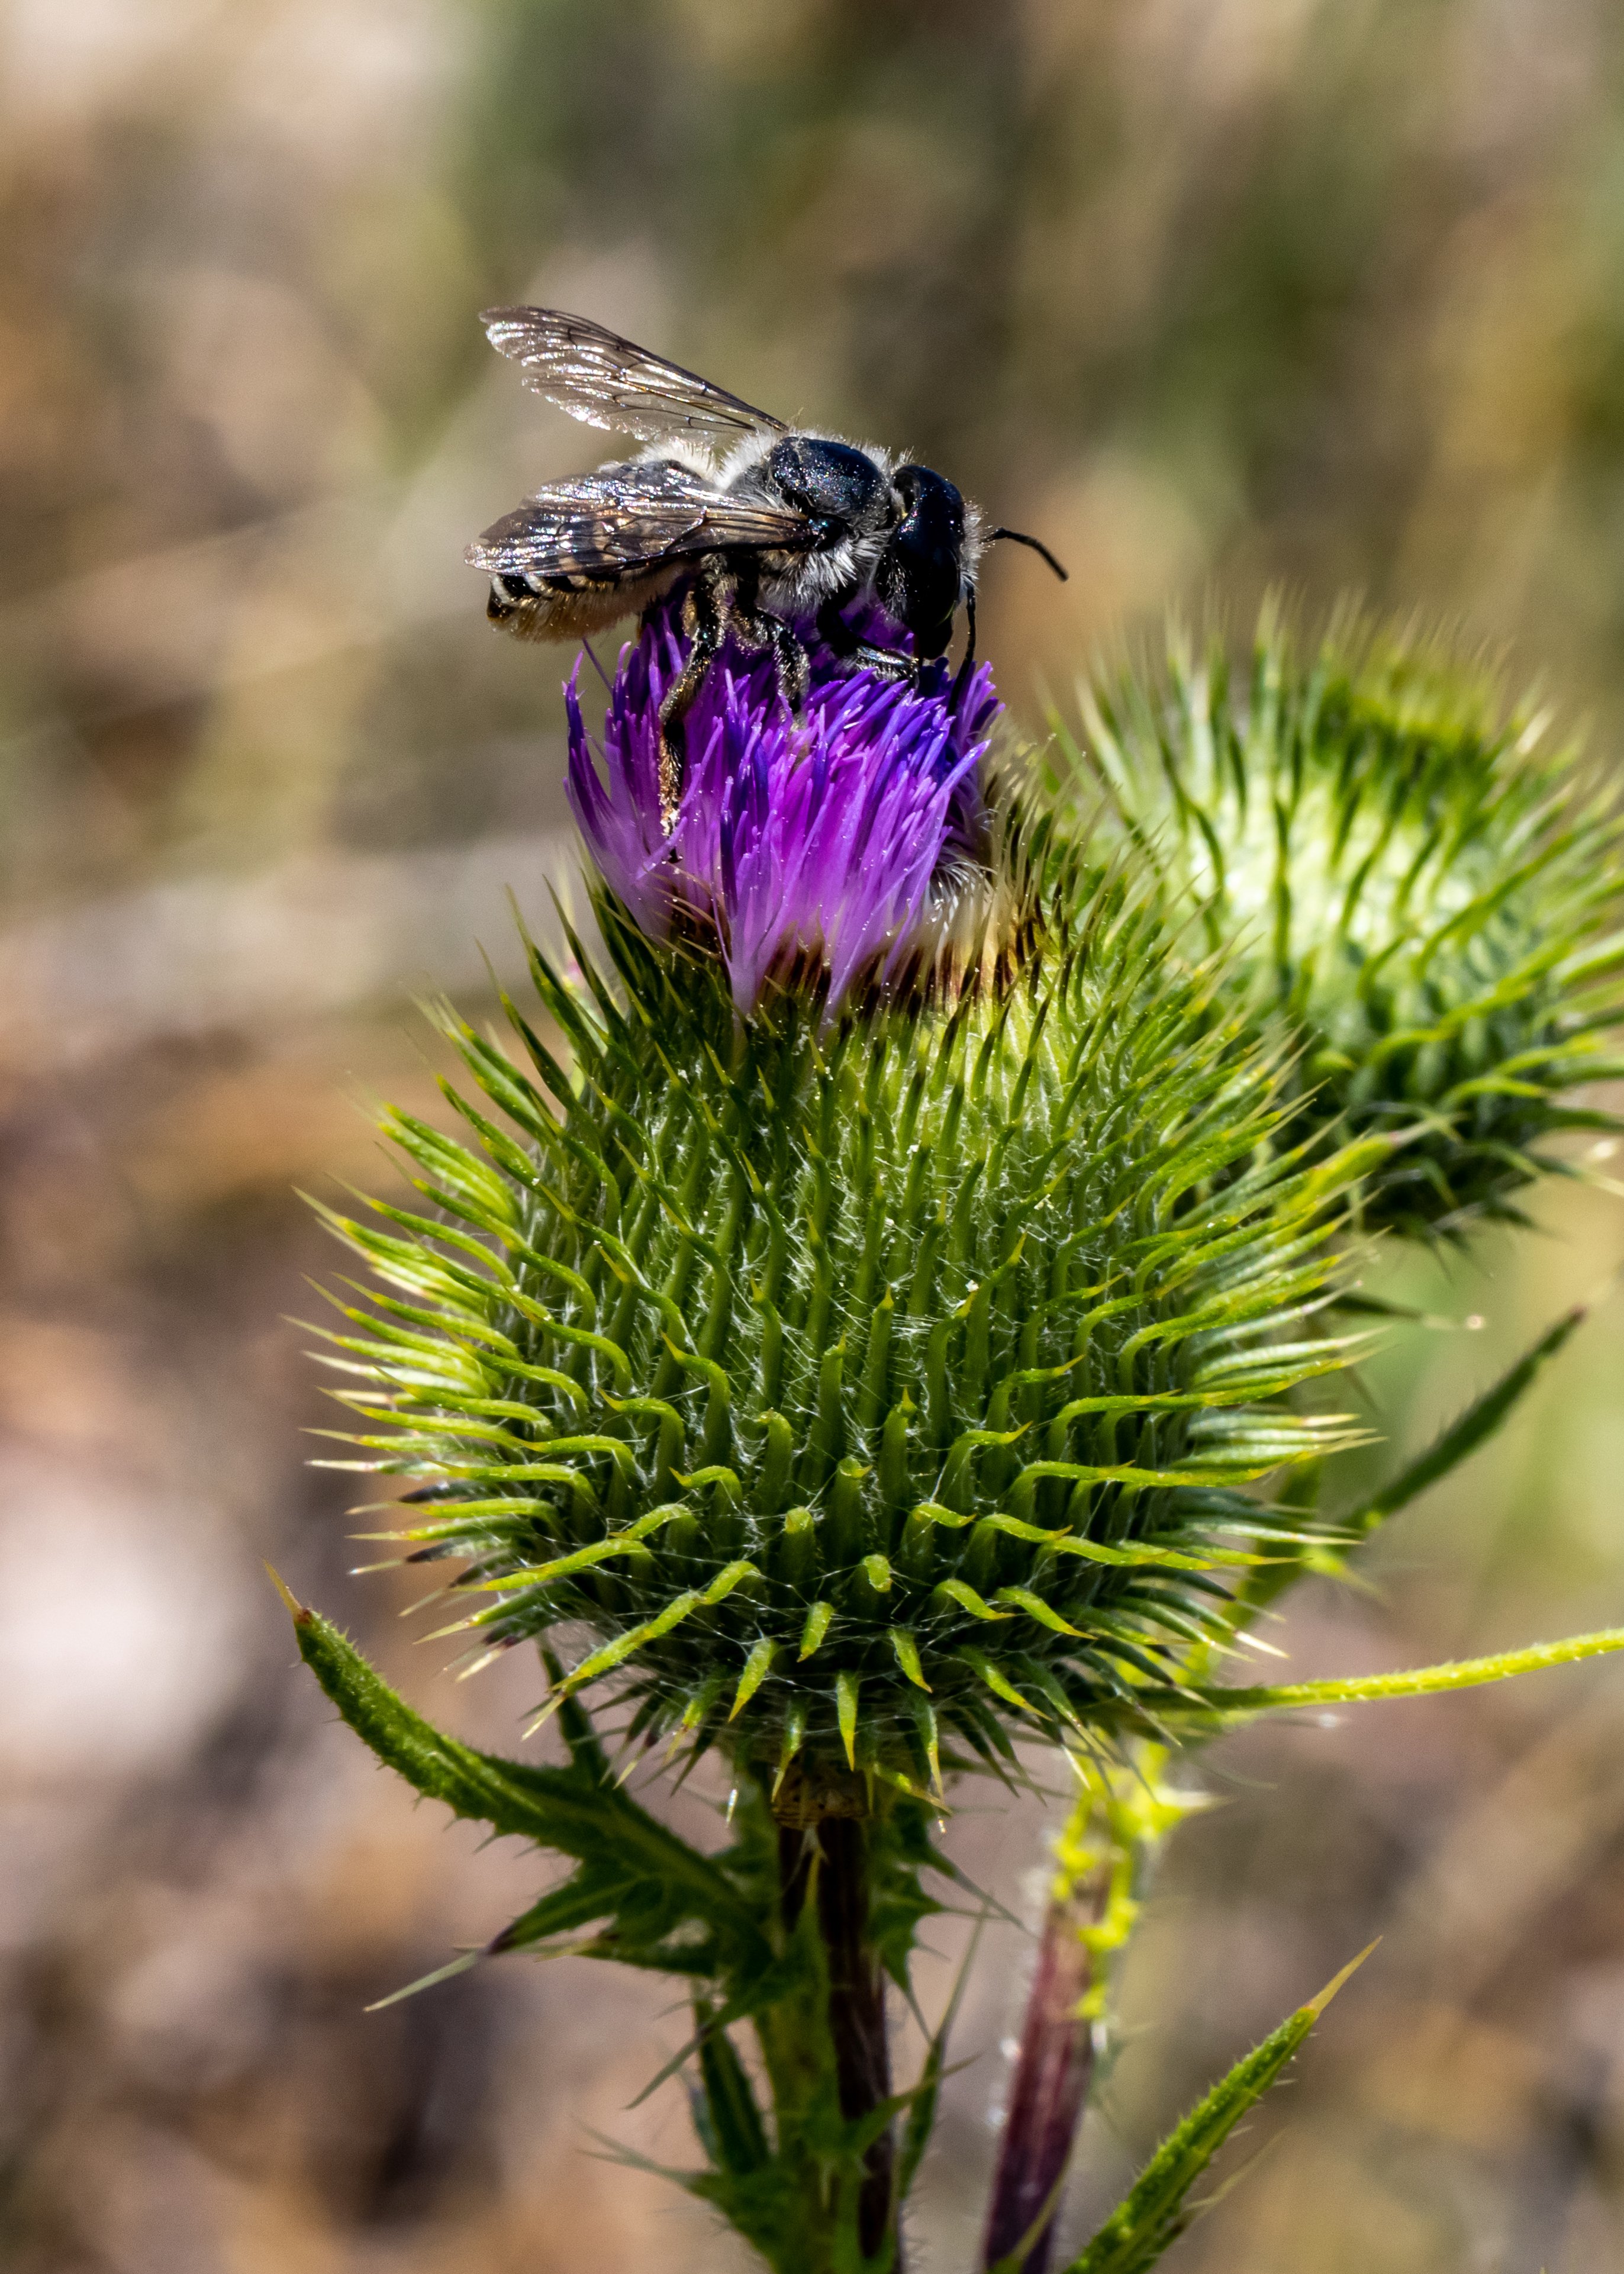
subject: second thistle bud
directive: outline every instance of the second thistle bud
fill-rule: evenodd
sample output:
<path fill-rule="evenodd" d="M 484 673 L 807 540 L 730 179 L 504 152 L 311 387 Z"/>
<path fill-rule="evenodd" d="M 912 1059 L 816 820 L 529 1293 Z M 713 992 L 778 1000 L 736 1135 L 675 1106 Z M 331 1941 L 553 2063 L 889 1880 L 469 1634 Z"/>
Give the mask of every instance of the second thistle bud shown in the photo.
<path fill-rule="evenodd" d="M 1364 1195 L 1365 1227 L 1424 1236 L 1451 1231 L 1473 1215 L 1515 1215 L 1514 1195 L 1549 1163 L 1541 1150 L 1566 1130 L 1597 1126 L 1595 1107 L 1575 1093 L 1624 1069 L 1609 1037 L 1624 1020 L 1624 915 L 1617 802 L 1586 791 L 1573 751 L 1546 749 L 1543 721 L 1506 704 L 1493 677 L 1429 643 L 1340 617 L 1316 648 L 1301 644 L 1266 614 L 1244 674 L 1214 645 L 1199 660 L 1176 641 L 1160 687 L 1125 679 L 1089 690 L 1085 699 L 1086 756 L 1105 775 L 1128 829 L 1165 880 L 1169 916 L 1198 953 L 1220 941 L 1238 950 L 1237 982 L 1254 1018 L 1299 1040 L 1294 1134 L 1405 1133 Z"/>

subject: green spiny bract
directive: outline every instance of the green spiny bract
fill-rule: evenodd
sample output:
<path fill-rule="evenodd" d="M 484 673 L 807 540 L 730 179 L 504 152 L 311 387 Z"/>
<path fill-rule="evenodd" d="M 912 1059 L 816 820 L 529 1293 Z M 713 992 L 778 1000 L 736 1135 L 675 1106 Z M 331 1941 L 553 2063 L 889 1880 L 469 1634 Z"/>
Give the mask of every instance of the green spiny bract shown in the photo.
<path fill-rule="evenodd" d="M 1412 636 L 1382 634 L 1344 613 L 1313 653 L 1299 648 L 1266 610 L 1244 681 L 1237 685 L 1216 642 L 1199 663 L 1177 635 L 1160 688 L 1130 676 L 1083 692 L 1087 752 L 1105 776 L 1120 813 L 1165 880 L 1171 916 L 1202 945 L 1234 945 L 1253 1015 L 1283 1014 L 1302 1041 L 1292 1133 L 1414 1130 L 1365 1189 L 1365 1226 L 1414 1235 L 1448 1233 L 1470 1213 L 1515 1216 L 1509 1196 L 1545 1167 L 1536 1149 L 1560 1131 L 1615 1124 L 1575 1104 L 1575 1090 L 1624 1071 L 1605 1039 L 1624 1016 L 1619 817 L 1580 788 L 1572 751 L 1546 750 L 1540 720 L 1505 707 L 1493 679 Z"/>
<path fill-rule="evenodd" d="M 1350 1171 L 1281 1156 L 1274 1069 L 1215 1000 L 1218 976 L 1177 968 L 1146 894 L 1052 857 L 1013 973 L 935 1005 L 869 1006 L 828 1028 L 806 1001 L 741 1024 L 715 958 L 650 946 L 605 898 L 598 912 L 620 987 L 571 988 L 533 951 L 535 986 L 574 1053 L 568 1076 L 512 1003 L 516 1054 L 448 1021 L 478 1095 L 456 1103 L 468 1144 L 395 1113 L 385 1126 L 418 1169 L 432 1216 L 377 1206 L 392 1230 L 331 1221 L 394 1291 L 347 1309 L 333 1358 L 372 1385 L 344 1393 L 371 1420 L 360 1465 L 415 1478 L 428 1494 L 408 1560 L 466 1559 L 446 1600 L 466 1608 L 473 1653 L 585 1630 L 554 1699 L 612 1675 L 629 1716 L 626 1737 L 726 1746 L 741 1769 L 771 1782 L 796 1765 L 781 1807 L 862 1806 L 876 1776 L 921 1792 L 949 1769 L 1009 1756 L 1011 1729 L 1064 1738 L 1132 1718 L 1135 1687 L 1175 1677 L 1180 1654 L 1219 1630 L 1229 1585 L 1291 1525 L 1239 1487 L 1340 1441 L 1344 1425 L 1281 1401 L 1343 1356 L 1310 1324 L 1328 1269 L 1324 1231 Z"/>

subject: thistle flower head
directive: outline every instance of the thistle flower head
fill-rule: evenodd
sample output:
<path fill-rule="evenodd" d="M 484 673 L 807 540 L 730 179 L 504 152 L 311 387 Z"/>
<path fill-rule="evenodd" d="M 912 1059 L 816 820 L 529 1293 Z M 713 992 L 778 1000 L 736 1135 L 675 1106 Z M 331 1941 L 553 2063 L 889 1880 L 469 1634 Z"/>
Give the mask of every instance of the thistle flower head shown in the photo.
<path fill-rule="evenodd" d="M 386 1283 L 372 1309 L 349 1304 L 335 1342 L 365 1428 L 361 1465 L 410 1477 L 429 1501 L 398 1538 L 410 1562 L 455 1567 L 446 1598 L 474 1659 L 530 1639 L 560 1651 L 554 1699 L 605 1683 L 623 1699 L 626 1737 L 725 1747 L 789 1807 L 865 1806 L 887 1780 L 921 1793 L 954 1768 L 1008 1757 L 1015 1731 L 1066 1739 L 1120 1728 L 1224 1626 L 1229 1591 L 1255 1557 L 1304 1534 L 1244 1487 L 1347 1434 L 1289 1395 L 1342 1357 L 1308 1324 L 1327 1274 L 1325 1223 L 1350 1171 L 1307 1167 L 1270 1143 L 1281 1114 L 1276 1066 L 1222 1005 L 1219 978 L 1173 955 L 1152 891 L 1092 869 L 1030 813 L 985 817 L 1028 915 L 986 983 L 953 990 L 858 990 L 908 938 L 955 835 L 980 826 L 970 765 L 991 704 L 984 681 L 958 722 L 940 689 L 917 696 L 819 666 L 803 726 L 782 717 L 762 666 L 731 665 L 690 729 L 676 861 L 658 845 L 653 733 L 659 689 L 680 657 L 658 621 L 622 664 L 605 741 L 609 787 L 574 777 L 590 839 L 615 889 L 598 907 L 608 959 L 575 988 L 533 953 L 534 983 L 573 1060 L 567 1073 L 522 1009 L 508 1005 L 515 1055 L 450 1021 L 473 1083 L 461 1143 L 398 1114 L 388 1121 L 434 1210 L 332 1224 Z M 771 976 L 816 956 L 825 976 L 813 998 L 787 987 L 765 1016 L 738 1017 Z M 746 855 L 776 862 L 768 915 L 753 913 Z M 698 905 L 715 932 L 683 933 L 681 911 Z M 826 807 L 850 826 L 818 835 Z"/>
<path fill-rule="evenodd" d="M 1162 877 L 1169 917 L 1198 952 L 1222 941 L 1238 953 L 1238 985 L 1259 1023 L 1282 1025 L 1300 1040 L 1293 1134 L 1409 1132 L 1366 1189 L 1366 1226 L 1421 1236 L 1452 1232 L 1471 1215 L 1515 1216 L 1511 1195 L 1550 1163 L 1537 1149 L 1564 1129 L 1598 1123 L 1573 1092 L 1622 1070 L 1605 1037 L 1624 1018 L 1624 914 L 1617 811 L 1583 792 L 1572 751 L 1546 749 L 1542 720 L 1505 704 L 1492 676 L 1412 634 L 1387 634 L 1345 613 L 1315 649 L 1297 643 L 1267 611 L 1244 674 L 1234 674 L 1216 643 L 1199 659 L 1176 636 L 1161 686 L 1129 677 L 1085 691 L 1086 756 L 1104 773 L 1126 826 Z"/>
<path fill-rule="evenodd" d="M 953 920 L 986 871 L 989 829 L 979 772 L 999 709 L 985 666 L 955 693 L 947 665 L 929 665 L 917 689 L 843 663 L 804 625 L 812 676 L 802 717 L 791 717 L 771 654 L 742 655 L 729 645 L 709 672 L 686 722 L 683 792 L 673 830 L 662 824 L 658 776 L 660 704 L 687 659 L 677 602 L 658 610 L 621 653 L 596 764 L 575 673 L 568 687 L 570 803 L 603 880 L 652 940 L 701 931 L 720 949 L 736 1008 L 748 1014 L 793 979 L 817 986 L 832 1014 L 861 986 L 885 991 Z M 897 635 L 882 619 L 857 629 Z"/>

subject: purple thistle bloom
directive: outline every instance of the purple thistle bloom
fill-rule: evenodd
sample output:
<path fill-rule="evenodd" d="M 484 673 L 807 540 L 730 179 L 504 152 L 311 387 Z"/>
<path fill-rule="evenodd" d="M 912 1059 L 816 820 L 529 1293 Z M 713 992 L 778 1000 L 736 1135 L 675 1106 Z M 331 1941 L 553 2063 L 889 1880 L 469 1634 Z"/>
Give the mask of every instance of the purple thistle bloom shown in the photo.
<path fill-rule="evenodd" d="M 569 729 L 568 796 L 603 878 L 650 937 L 665 941 L 684 914 L 713 929 L 739 1011 L 753 1012 L 768 987 L 808 973 L 825 979 L 831 1013 L 861 980 L 885 987 L 903 968 L 950 879 L 984 862 L 987 830 L 978 767 L 999 708 L 988 667 L 977 666 L 954 707 L 949 666 L 933 664 L 920 691 L 838 660 L 823 643 L 806 633 L 812 670 L 803 717 L 790 718 L 771 657 L 723 650 L 687 718 L 681 805 L 670 836 L 661 827 L 658 771 L 660 702 L 687 659 L 677 606 L 667 604 L 622 651 L 598 750 L 607 782 L 599 774 L 578 699 L 579 661 L 566 688 Z M 884 619 L 876 617 L 874 636 L 895 640 Z"/>

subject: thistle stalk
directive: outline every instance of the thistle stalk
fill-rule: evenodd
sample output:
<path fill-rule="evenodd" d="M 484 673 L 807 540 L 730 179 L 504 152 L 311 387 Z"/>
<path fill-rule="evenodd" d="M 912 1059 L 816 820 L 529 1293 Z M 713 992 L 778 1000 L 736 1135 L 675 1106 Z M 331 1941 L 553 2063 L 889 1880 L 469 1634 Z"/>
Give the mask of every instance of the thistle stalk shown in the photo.
<path fill-rule="evenodd" d="M 779 1825 L 778 1868 L 785 1925 L 793 1933 L 807 1904 L 814 1903 L 827 1972 L 827 2011 L 840 2115 L 848 2125 L 865 2128 L 892 2096 L 883 1963 L 871 1935 L 870 1904 L 873 1869 L 868 1826 L 855 1815 L 829 1815 L 815 1826 Z M 894 2142 L 889 2120 L 864 2149 L 856 2218 L 857 2242 L 865 2259 L 874 2259 L 890 2242 L 892 2267 L 900 2274 L 903 2255 L 897 2231 Z"/>
<path fill-rule="evenodd" d="M 1142 1743 L 1122 1763 L 1075 1762 L 1080 1790 L 1055 1845 L 1055 1864 L 1006 2107 L 982 2247 L 981 2265 L 1015 2274 L 1047 2274 L 1065 2176 L 1089 2094 L 1106 2018 L 1112 1964 L 1125 1946 L 1139 1912 L 1146 1880 L 1159 1845 L 1183 1816 L 1202 1804 L 1198 1796 L 1173 1791 L 1164 1784 L 1167 1749 Z"/>
<path fill-rule="evenodd" d="M 1086 1937 L 1100 1924 L 1108 1898 L 1110 1873 L 1103 1861 L 1078 1882 L 1049 1897 L 1002 2128 L 982 2251 L 983 2268 L 1012 2263 L 1027 2274 L 1047 2274 L 1059 2196 L 1092 2082 L 1094 2067 L 1094 2022 L 1087 2009 L 1095 1980 L 1095 1961 Z"/>

